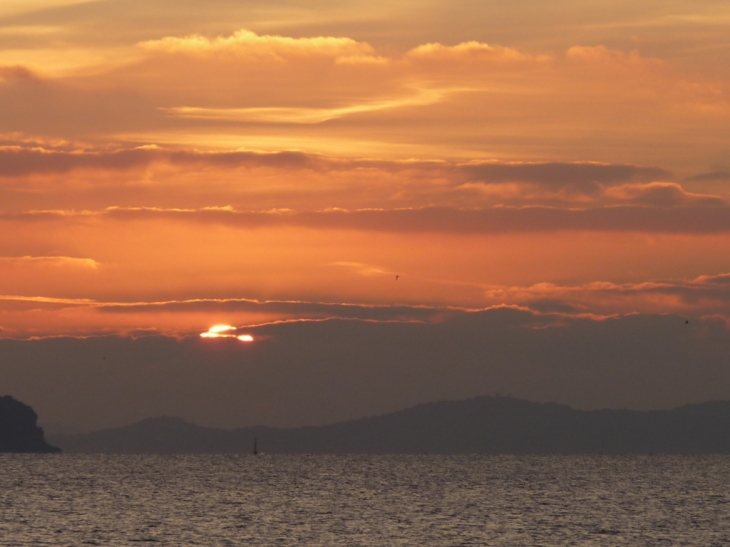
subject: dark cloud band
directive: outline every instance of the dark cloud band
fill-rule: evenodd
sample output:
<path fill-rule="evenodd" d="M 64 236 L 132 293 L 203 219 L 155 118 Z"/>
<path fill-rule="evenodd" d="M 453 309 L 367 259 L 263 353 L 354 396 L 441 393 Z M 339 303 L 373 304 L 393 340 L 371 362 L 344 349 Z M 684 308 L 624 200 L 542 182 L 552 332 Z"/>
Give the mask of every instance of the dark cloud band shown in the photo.
<path fill-rule="evenodd" d="M 0 146 L 0 177 L 15 177 L 47 173 L 64 173 L 77 169 L 124 170 L 147 166 L 159 162 L 189 167 L 194 165 L 233 168 L 268 167 L 282 169 L 308 169 L 316 171 L 345 171 L 369 169 L 387 172 L 426 171 L 446 174 L 464 180 L 488 184 L 511 182 L 546 185 L 552 187 L 606 185 L 671 179 L 671 174 L 660 168 L 618 164 L 606 164 L 585 162 L 569 163 L 550 162 L 542 163 L 525 162 L 503 163 L 498 162 L 456 163 L 437 161 L 397 161 L 329 158 L 325 156 L 294 151 L 286 151 L 266 153 L 245 151 L 204 153 L 186 150 L 165 150 L 153 148 L 139 148 L 110 151 L 76 151 L 48 149 L 26 146 Z"/>
<path fill-rule="evenodd" d="M 679 234 L 716 234 L 730 232 L 730 206 L 713 204 L 707 205 L 669 207 L 619 206 L 572 209 L 549 207 L 496 207 L 481 209 L 462 209 L 447 207 L 431 207 L 414 209 L 294 212 L 243 212 L 222 208 L 197 209 L 193 210 L 152 208 L 111 208 L 105 211 L 76 213 L 61 211 L 45 211 L 0 215 L 0 222 L 82 222 L 86 220 L 148 221 L 161 220 L 215 224 L 245 229 L 288 227 L 299 227 L 320 230 L 350 230 L 401 233 L 438 233 L 486 235 L 495 234 L 574 231 L 660 233 Z"/>

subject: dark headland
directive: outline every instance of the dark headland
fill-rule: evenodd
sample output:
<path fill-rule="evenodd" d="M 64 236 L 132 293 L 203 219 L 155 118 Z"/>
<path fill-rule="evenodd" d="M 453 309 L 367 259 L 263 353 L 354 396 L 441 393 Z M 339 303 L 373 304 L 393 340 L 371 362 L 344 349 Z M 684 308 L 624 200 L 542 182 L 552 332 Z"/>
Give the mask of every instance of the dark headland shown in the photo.
<path fill-rule="evenodd" d="M 37 415 L 31 407 L 9 396 L 1 396 L 0 401 L 0 453 L 57 453 L 61 450 L 47 443 L 44 438 L 44 432 L 37 424 Z"/>
<path fill-rule="evenodd" d="M 657 411 L 604 410 L 584 411 L 557 404 L 534 403 L 509 397 L 477 397 L 462 401 L 445 401 L 420 405 L 399 412 L 324 426 L 283 429 L 267 427 L 252 427 L 228 430 L 198 426 L 176 418 L 150 418 L 129 426 L 78 435 L 58 436 L 51 439 L 67 452 L 102 453 L 251 453 L 257 437 L 259 450 L 266 453 L 397 454 L 676 454 L 730 454 L 730 401 L 710 402 Z"/>

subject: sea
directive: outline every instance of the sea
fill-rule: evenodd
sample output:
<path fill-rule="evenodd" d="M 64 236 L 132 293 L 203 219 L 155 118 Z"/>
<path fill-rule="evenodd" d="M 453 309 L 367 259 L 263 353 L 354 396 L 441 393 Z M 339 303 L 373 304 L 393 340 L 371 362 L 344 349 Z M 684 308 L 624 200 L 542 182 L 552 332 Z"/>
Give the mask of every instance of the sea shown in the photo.
<path fill-rule="evenodd" d="M 730 456 L 442 456 L 226 455 L 0 455 L 0 545 L 5 546 L 159 546 L 419 546 L 711 546 L 730 546 Z"/>

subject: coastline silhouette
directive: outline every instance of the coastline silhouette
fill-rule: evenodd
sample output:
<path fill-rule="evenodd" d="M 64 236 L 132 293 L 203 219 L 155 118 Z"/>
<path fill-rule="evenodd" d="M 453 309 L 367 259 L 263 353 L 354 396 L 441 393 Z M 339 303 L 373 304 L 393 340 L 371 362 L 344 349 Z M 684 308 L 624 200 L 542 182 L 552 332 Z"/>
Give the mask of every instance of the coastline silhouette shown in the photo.
<path fill-rule="evenodd" d="M 657 411 L 605 410 L 585 411 L 554 403 L 534 403 L 506 396 L 495 396 L 425 404 L 389 414 L 327 425 L 285 429 L 261 426 L 226 430 L 195 425 L 178 418 L 152 418 L 127 426 L 78 435 L 55 436 L 50 439 L 66 452 L 109 453 L 251 453 L 258 454 L 258 439 L 266 439 L 267 453 L 454 454 L 690 454 L 713 453 L 730 454 L 730 401 L 710 402 Z"/>

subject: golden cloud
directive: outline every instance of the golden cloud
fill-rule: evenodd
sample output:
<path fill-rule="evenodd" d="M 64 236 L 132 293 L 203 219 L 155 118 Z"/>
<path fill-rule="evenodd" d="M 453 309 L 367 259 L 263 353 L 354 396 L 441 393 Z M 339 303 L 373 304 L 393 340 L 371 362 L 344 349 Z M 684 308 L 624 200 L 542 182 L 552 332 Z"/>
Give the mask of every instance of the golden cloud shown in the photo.
<path fill-rule="evenodd" d="M 261 60 L 281 60 L 306 56 L 320 56 L 351 59 L 365 57 L 374 57 L 374 49 L 368 44 L 344 37 L 329 37 L 295 38 L 265 35 L 261 36 L 244 28 L 227 37 L 221 36 L 211 39 L 198 35 L 181 38 L 171 37 L 139 43 L 140 48 L 155 52 L 176 53 L 203 55 L 224 53 L 246 56 Z"/>
<path fill-rule="evenodd" d="M 100 266 L 100 263 L 92 259 L 86 258 L 80 258 L 61 256 L 26 256 L 14 257 L 0 256 L 0 266 L 4 265 L 17 266 L 41 266 L 66 267 L 90 269 L 95 270 Z"/>
<path fill-rule="evenodd" d="M 277 123 L 316 124 L 352 115 L 393 109 L 410 106 L 426 106 L 439 102 L 449 90 L 435 90 L 423 89 L 410 96 L 334 108 L 263 107 L 253 108 L 215 108 L 185 107 L 161 108 L 163 112 L 175 117 L 206 120 Z"/>

